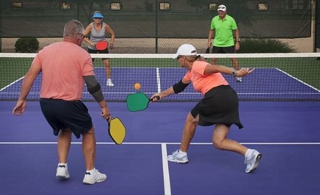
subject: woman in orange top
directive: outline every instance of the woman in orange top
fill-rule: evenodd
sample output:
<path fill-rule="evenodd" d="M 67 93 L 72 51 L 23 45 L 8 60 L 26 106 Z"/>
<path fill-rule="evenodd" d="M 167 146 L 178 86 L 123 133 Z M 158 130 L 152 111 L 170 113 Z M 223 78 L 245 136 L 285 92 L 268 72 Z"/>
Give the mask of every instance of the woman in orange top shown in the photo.
<path fill-rule="evenodd" d="M 178 48 L 177 52 L 173 57 L 178 60 L 181 67 L 188 70 L 184 77 L 177 83 L 165 90 L 152 96 L 153 101 L 157 101 L 156 95 L 160 97 L 160 99 L 170 95 L 180 93 L 192 82 L 194 89 L 198 91 L 204 95 L 204 98 L 200 100 L 192 110 L 188 113 L 185 124 L 180 148 L 168 156 L 168 161 L 179 163 L 187 163 L 188 161 L 187 152 L 196 129 L 196 125 L 207 126 L 215 125 L 212 140 L 214 146 L 218 149 L 236 152 L 244 156 L 245 155 L 246 173 L 249 173 L 258 167 L 262 155 L 256 150 L 248 148 L 233 140 L 228 139 L 227 136 L 231 125 L 236 124 L 239 129 L 243 128 L 239 118 L 238 107 L 239 103 L 237 94 L 224 78 L 221 73 L 228 74 L 238 77 L 243 77 L 253 72 L 253 69 L 243 68 L 239 70 L 218 65 L 212 65 L 204 60 L 200 55 L 197 55 L 197 51 L 195 47 L 189 44 L 183 44 Z"/>

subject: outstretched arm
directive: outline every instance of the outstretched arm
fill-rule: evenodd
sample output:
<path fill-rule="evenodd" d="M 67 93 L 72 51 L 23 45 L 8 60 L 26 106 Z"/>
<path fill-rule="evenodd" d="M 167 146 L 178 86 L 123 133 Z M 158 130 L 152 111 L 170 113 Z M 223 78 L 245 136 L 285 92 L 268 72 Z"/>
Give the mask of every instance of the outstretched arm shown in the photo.
<path fill-rule="evenodd" d="M 209 64 L 205 67 L 204 74 L 207 75 L 220 72 L 220 73 L 227 74 L 239 77 L 242 77 L 247 75 L 253 72 L 254 70 L 255 69 L 243 68 L 239 69 L 241 70 L 236 70 L 232 68 L 227 67 L 222 65 L 213 65 Z"/>
<path fill-rule="evenodd" d="M 183 77 L 180 81 L 167 89 L 163 91 L 162 91 L 159 93 L 154 94 L 150 99 L 152 99 L 152 101 L 156 101 L 160 100 L 155 97 L 157 96 L 161 97 L 159 98 L 161 99 L 167 96 L 171 96 L 170 95 L 179 93 L 183 91 L 190 83 L 191 82 L 185 79 Z"/>

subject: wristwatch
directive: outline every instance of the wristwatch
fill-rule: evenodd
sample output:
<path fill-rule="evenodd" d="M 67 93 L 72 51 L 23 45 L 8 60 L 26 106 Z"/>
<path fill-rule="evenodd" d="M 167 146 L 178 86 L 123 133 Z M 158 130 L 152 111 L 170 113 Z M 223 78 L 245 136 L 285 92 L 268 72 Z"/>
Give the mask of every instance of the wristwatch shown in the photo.
<path fill-rule="evenodd" d="M 235 78 L 237 76 L 236 72 L 238 72 L 234 69 L 232 72 L 232 74 Z"/>

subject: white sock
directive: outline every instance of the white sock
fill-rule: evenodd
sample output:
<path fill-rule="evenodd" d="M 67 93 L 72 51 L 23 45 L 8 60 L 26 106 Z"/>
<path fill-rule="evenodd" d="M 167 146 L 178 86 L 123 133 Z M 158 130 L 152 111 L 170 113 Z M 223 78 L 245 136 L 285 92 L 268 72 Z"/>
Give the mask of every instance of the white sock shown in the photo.
<path fill-rule="evenodd" d="M 180 150 L 179 151 L 178 155 L 181 156 L 185 156 L 187 153 Z"/>
<path fill-rule="evenodd" d="M 245 154 L 245 157 L 250 157 L 252 155 L 253 151 L 252 149 L 248 149 Z"/>
<path fill-rule="evenodd" d="M 95 168 L 91 169 L 93 170 L 86 170 L 86 172 L 90 172 L 88 173 L 93 174 L 95 170 Z"/>
<path fill-rule="evenodd" d="M 65 166 L 66 169 L 67 167 L 67 163 L 58 163 L 58 168 L 61 164 L 61 166 Z"/>

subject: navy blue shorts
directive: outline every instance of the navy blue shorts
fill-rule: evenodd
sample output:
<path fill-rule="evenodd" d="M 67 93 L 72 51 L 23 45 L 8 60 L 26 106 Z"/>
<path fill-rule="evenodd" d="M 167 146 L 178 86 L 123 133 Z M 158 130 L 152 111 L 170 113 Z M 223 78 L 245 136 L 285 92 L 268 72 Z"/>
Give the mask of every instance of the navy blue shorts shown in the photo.
<path fill-rule="evenodd" d="M 234 124 L 238 126 L 239 129 L 244 128 L 240 121 L 238 107 L 239 107 L 239 103 L 237 94 L 231 86 L 227 85 L 225 86 L 220 86 L 213 88 L 206 93 L 203 99 L 201 99 L 191 111 L 191 114 L 195 119 L 198 114 L 199 116 L 199 125 L 204 126 L 210 126 L 216 124 L 223 124 L 229 127 Z"/>
<path fill-rule="evenodd" d="M 68 101 L 57 99 L 47 99 L 41 98 L 40 103 L 41 109 L 44 116 L 49 124 L 53 129 L 54 136 L 58 136 L 60 130 L 63 129 L 69 128 L 76 137 L 80 139 L 80 135 L 88 132 L 93 126 L 91 116 L 89 115 L 87 107 L 83 103 L 83 102 L 79 100 L 75 101 Z"/>
<path fill-rule="evenodd" d="M 88 48 L 88 53 L 93 54 L 98 54 L 96 53 L 104 54 L 108 54 L 109 52 L 107 47 L 105 50 L 96 50 Z M 107 58 L 102 58 L 102 60 L 105 60 L 109 58 Z M 94 58 L 92 58 L 93 63 L 94 62 Z"/>

